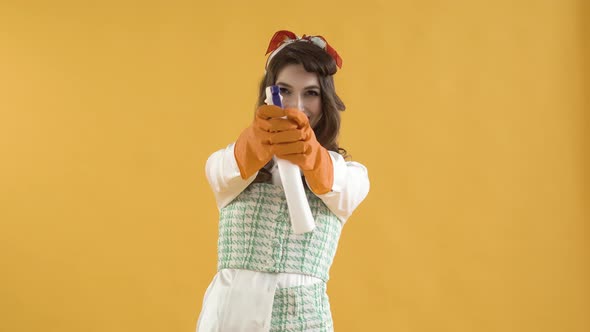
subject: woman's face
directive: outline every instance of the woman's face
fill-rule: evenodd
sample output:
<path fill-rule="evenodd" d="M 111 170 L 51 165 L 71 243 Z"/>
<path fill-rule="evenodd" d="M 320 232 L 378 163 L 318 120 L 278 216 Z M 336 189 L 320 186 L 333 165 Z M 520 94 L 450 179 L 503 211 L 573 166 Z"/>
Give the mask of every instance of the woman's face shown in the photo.
<path fill-rule="evenodd" d="M 306 71 L 302 64 L 289 64 L 282 69 L 279 73 L 275 84 L 279 86 L 283 100 L 283 108 L 296 108 L 304 112 L 310 121 L 310 125 L 313 129 L 319 121 L 322 115 L 321 102 L 320 86 L 317 74 Z"/>

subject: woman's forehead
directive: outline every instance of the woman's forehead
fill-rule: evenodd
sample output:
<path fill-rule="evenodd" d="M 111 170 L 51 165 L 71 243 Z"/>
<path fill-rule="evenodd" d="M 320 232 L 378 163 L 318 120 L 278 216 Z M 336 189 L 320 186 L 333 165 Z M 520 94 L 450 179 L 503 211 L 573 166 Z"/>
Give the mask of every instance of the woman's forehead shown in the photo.
<path fill-rule="evenodd" d="M 281 83 L 295 87 L 306 86 L 319 86 L 318 74 L 306 71 L 302 64 L 289 64 L 280 70 L 277 76 L 277 84 Z"/>

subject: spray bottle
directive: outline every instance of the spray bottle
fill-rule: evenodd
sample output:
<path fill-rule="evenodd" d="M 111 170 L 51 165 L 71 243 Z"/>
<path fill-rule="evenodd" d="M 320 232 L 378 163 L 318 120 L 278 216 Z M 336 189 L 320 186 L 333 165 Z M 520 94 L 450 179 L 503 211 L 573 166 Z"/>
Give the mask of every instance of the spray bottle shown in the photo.
<path fill-rule="evenodd" d="M 303 184 L 299 167 L 287 160 L 280 159 L 275 156 L 274 159 L 278 167 L 281 180 L 285 193 L 288 209 L 293 231 L 296 234 L 302 234 L 312 231 L 315 227 L 315 222 L 308 203 Z M 278 106 L 282 108 L 282 98 L 279 86 L 273 85 L 266 88 L 266 104 Z"/>

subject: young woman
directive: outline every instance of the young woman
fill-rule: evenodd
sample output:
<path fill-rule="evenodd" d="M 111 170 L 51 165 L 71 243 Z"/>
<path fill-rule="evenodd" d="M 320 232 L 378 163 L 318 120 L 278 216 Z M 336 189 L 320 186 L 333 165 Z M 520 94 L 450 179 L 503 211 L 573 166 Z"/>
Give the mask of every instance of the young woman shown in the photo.
<path fill-rule="evenodd" d="M 220 213 L 218 248 L 218 271 L 205 293 L 202 310 L 197 325 L 197 332 L 260 331 L 334 331 L 326 287 L 342 226 L 369 192 L 369 182 L 367 170 L 361 163 L 345 161 L 346 151 L 340 148 L 337 141 L 340 125 L 340 112 L 346 108 L 335 92 L 333 77 L 342 60 L 321 36 L 298 36 L 288 31 L 279 31 L 273 36 L 269 48 L 265 75 L 261 82 L 257 108 L 254 120 L 239 136 L 235 142 L 211 155 L 206 163 L 206 174 L 215 196 Z M 300 167 L 309 203 L 316 226 L 313 231 L 299 235 L 293 233 L 281 180 L 273 156 L 290 161 Z M 279 85 L 285 109 L 264 104 L 266 86 Z"/>

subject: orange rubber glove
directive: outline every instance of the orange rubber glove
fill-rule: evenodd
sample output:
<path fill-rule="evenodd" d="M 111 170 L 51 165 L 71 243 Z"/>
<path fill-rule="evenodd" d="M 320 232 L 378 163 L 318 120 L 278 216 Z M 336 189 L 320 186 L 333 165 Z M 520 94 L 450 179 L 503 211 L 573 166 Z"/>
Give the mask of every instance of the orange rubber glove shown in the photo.
<path fill-rule="evenodd" d="M 280 119 L 286 115 L 284 110 L 279 107 L 270 105 L 262 105 L 257 110 L 252 124 L 241 133 L 235 144 L 234 155 L 239 168 L 242 179 L 248 179 L 270 161 L 273 155 L 271 148 L 273 134 L 285 131 L 292 130 L 297 128 L 297 124 L 287 119 Z"/>
<path fill-rule="evenodd" d="M 271 152 L 279 158 L 288 160 L 300 167 L 312 191 L 317 194 L 324 194 L 330 192 L 333 186 L 334 174 L 332 161 L 328 151 L 317 141 L 315 134 L 310 126 L 307 116 L 302 112 L 296 109 L 285 109 L 285 114 L 287 118 L 297 124 L 297 129 L 286 130 L 273 136 Z"/>

